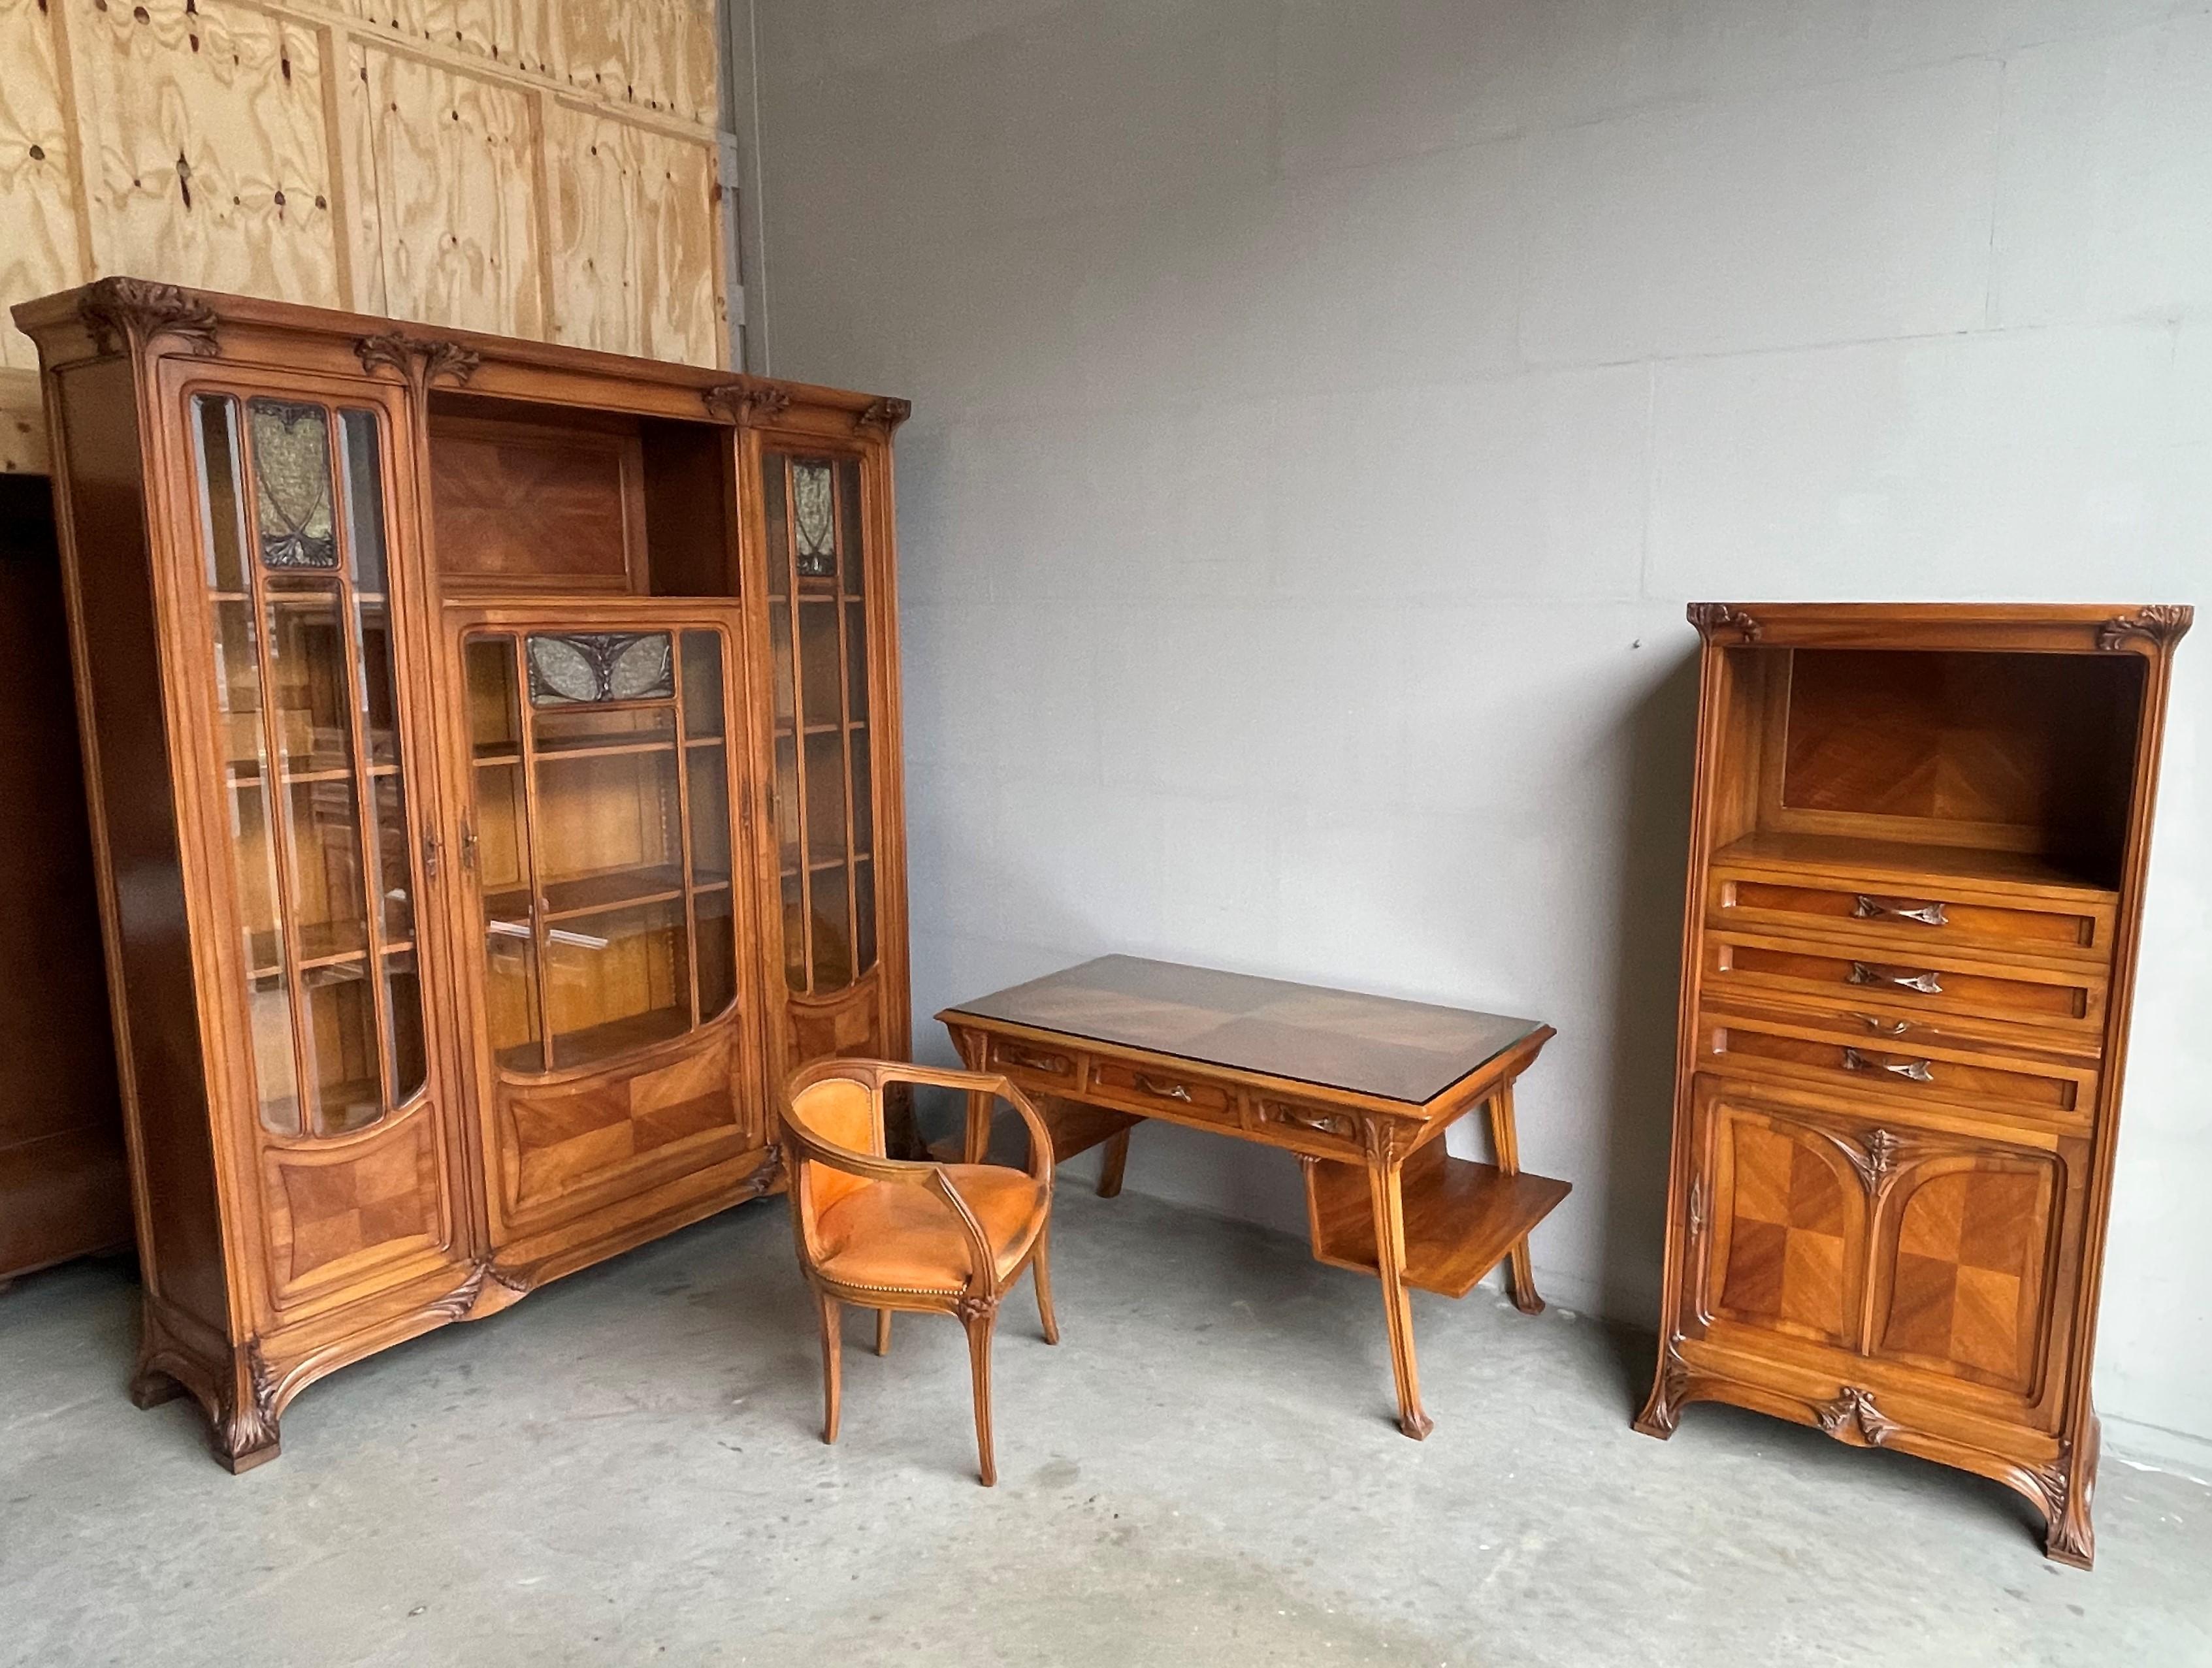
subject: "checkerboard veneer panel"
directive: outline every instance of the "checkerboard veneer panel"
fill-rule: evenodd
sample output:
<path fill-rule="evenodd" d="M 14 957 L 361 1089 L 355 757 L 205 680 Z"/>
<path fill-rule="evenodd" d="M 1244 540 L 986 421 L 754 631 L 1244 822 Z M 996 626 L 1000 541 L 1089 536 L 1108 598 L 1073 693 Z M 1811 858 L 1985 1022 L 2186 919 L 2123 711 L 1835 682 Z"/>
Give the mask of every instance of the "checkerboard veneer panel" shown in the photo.
<path fill-rule="evenodd" d="M 343 1149 L 343 1155 L 274 1155 L 272 1260 L 280 1287 L 295 1284 L 325 1266 L 360 1253 L 405 1244 L 436 1242 L 443 1238 L 437 1162 L 428 1119 L 418 1116 L 362 1146 Z"/>
<path fill-rule="evenodd" d="M 718 1037 L 712 1045 L 665 1065 L 610 1083 L 510 1094 L 507 1102 L 511 1196 L 519 1205 L 550 1198 L 638 1162 L 694 1136 L 738 1126 L 739 1113 L 731 1082 L 730 1050 L 726 1038 Z"/>
<path fill-rule="evenodd" d="M 1814 1137 L 1761 1122 L 1737 1119 L 1724 1127 L 1721 1137 L 1733 1144 L 1732 1217 L 1719 1299 L 1721 1307 L 1736 1319 L 1776 1326 L 1838 1345 L 1850 1342 L 1846 1260 L 1857 1237 L 1854 1205 L 1858 1185 L 1837 1155 L 1816 1144 Z"/>
<path fill-rule="evenodd" d="M 2038 1341 L 2032 1325 L 2040 1295 L 2051 1210 L 2050 1177 L 2033 1168 L 1948 1170 L 1919 1183 L 1901 1200 L 1892 1285 L 1880 1336 L 1881 1353 L 1934 1362 L 1973 1380 L 2026 1391 L 2031 1386 Z"/>

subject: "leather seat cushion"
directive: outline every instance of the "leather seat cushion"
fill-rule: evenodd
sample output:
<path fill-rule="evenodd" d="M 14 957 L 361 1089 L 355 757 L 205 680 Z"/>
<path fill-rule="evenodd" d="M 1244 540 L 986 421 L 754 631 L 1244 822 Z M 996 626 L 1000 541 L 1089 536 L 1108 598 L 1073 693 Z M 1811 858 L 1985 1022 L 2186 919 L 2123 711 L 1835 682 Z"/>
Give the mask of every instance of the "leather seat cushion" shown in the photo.
<path fill-rule="evenodd" d="M 822 1208 L 817 1224 L 819 1271 L 838 1283 L 925 1292 L 957 1292 L 969 1283 L 969 1256 L 967 1235 L 949 1205 L 927 1187 L 871 1180 Z M 1046 1215 L 1047 1191 L 1024 1171 L 1004 1166 L 951 1164 L 942 1168 L 976 1219 L 993 1253 L 997 1278 L 1004 1280 L 1026 1254 Z"/>

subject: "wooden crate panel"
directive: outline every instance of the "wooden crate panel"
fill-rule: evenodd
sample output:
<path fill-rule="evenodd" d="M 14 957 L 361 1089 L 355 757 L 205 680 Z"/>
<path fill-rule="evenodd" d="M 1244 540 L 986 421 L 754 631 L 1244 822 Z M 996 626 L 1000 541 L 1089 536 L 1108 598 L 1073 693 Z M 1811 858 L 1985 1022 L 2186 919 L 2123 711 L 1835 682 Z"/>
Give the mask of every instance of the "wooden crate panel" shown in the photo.
<path fill-rule="evenodd" d="M 319 30 L 225 0 L 150 0 L 142 6 L 73 7 L 68 20 L 70 62 L 83 144 L 91 262 L 97 272 L 140 274 L 196 287 L 273 296 L 322 306 L 345 305 L 337 222 L 331 206 L 331 173 Z"/>
<path fill-rule="evenodd" d="M 545 153 L 550 194 L 553 339 L 570 344 L 695 364 L 719 364 L 726 335 L 716 271 L 720 255 L 714 205 L 717 176 L 712 144 L 681 139 L 632 126 L 615 117 L 549 99 L 545 103 Z"/>
<path fill-rule="evenodd" d="M 0 225 L 9 228 L 0 241 L 0 305 L 52 292 L 77 281 L 84 264 L 74 211 L 73 140 L 66 121 L 47 7 L 38 0 L 0 0 Z M 28 338 L 0 320 L 0 365 L 36 370 L 36 354 Z M 0 438 L 0 457 L 13 457 L 13 447 Z"/>
<path fill-rule="evenodd" d="M 364 263 L 363 301 L 368 311 L 502 334 L 542 337 L 546 331 L 540 274 L 538 142 L 532 95 L 518 88 L 376 47 L 356 45 L 353 55 L 361 95 L 356 128 L 365 159 L 361 243 L 374 257 Z"/>

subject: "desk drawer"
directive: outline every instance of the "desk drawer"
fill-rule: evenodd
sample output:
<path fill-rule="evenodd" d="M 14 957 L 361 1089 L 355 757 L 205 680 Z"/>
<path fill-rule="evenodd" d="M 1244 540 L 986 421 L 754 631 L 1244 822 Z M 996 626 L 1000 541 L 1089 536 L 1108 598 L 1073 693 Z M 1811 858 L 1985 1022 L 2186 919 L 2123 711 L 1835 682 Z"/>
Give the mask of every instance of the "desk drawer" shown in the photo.
<path fill-rule="evenodd" d="M 1254 1093 L 1249 1098 L 1252 1130 L 1273 1143 L 1295 1150 L 1335 1157 L 1358 1158 L 1364 1155 L 1358 1121 L 1349 1113 L 1335 1109 Z"/>
<path fill-rule="evenodd" d="M 1708 936 L 1704 980 L 1709 996 L 1748 998 L 1762 992 L 1797 995 L 1906 1018 L 1942 1013 L 1965 1016 L 2083 1040 L 2094 1040 L 2102 1030 L 2106 984 L 2101 970 L 2059 969 L 2016 963 L 1984 963 L 1939 951 L 1906 960 L 1830 944 L 1716 933 Z"/>
<path fill-rule="evenodd" d="M 1091 1083 L 1097 1091 L 1158 1111 L 1162 1115 L 1230 1124 L 1237 1122 L 1230 1091 L 1222 1086 L 1184 1076 L 1168 1067 L 1140 1067 L 1114 1061 L 1099 1061 L 1095 1069 Z"/>
<path fill-rule="evenodd" d="M 1826 936 L 1838 926 L 1882 947 L 1881 955 L 1903 958 L 1963 948 L 2104 961 L 2109 957 L 2114 907 L 2109 900 L 2057 901 L 2025 897 L 2014 901 L 1964 900 L 1936 889 L 1900 894 L 1893 884 L 1750 876 L 1720 867 L 1712 874 L 1709 899 L 1710 919 L 1720 930 Z"/>
<path fill-rule="evenodd" d="M 1073 1091 L 1080 1086 L 1082 1059 L 1079 1055 L 1051 1046 L 994 1035 L 990 1040 L 987 1069 L 1000 1071 L 1023 1085 L 1045 1085 Z"/>
<path fill-rule="evenodd" d="M 2097 1070 L 2093 1063 L 1888 1040 L 1870 1040 L 1823 1024 L 1818 1016 L 1708 1011 L 1701 1016 L 1698 1040 L 1706 1069 L 1789 1077 L 1827 1089 L 1922 1101 L 1941 1101 L 1993 1113 L 2072 1124 L 2087 1119 L 2094 1107 Z"/>

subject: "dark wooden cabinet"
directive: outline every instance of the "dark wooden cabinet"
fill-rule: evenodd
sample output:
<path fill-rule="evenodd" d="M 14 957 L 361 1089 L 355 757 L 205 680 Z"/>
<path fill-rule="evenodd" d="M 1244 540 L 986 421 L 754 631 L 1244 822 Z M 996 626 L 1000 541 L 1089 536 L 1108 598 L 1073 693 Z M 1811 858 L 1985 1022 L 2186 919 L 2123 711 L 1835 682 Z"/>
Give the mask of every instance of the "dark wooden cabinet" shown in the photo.
<path fill-rule="evenodd" d="M 198 1397 L 234 1470 L 274 1455 L 285 1403 L 335 1368 L 433 1326 L 495 1313 L 542 1283 L 782 1184 L 770 1099 L 794 1066 L 830 1052 L 904 1055 L 908 1035 L 890 455 L 902 402 L 111 279 L 15 310 L 41 353 L 54 446 L 69 616 L 147 1291 L 137 1398 Z"/>
<path fill-rule="evenodd" d="M 2051 1556 L 2087 1566 L 2099 1437 L 2090 1393 L 2097 1303 L 2171 655 L 2191 620 L 2187 608 L 1697 604 L 1689 612 L 1705 640 L 1660 1360 L 1639 1429 L 1665 1437 L 1689 1402 L 1724 1400 L 1814 1425 L 1847 1443 L 1894 1448 L 1996 1477 L 2024 1494 L 2045 1513 Z"/>

